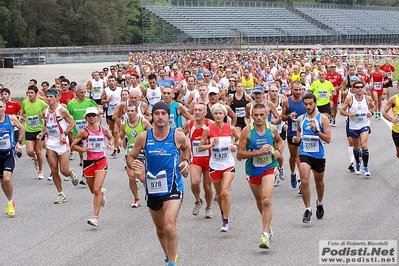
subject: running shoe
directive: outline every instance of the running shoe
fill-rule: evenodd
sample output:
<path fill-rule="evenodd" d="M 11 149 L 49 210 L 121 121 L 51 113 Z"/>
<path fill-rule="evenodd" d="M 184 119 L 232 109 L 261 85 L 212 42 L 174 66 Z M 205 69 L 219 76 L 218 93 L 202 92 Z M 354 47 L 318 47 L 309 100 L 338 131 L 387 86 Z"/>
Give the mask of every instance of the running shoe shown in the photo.
<path fill-rule="evenodd" d="M 67 202 L 67 201 L 66 197 L 62 194 L 58 194 L 58 195 L 55 201 L 54 200 L 54 204 L 61 204 Z"/>
<path fill-rule="evenodd" d="M 269 237 L 267 237 L 264 233 L 261 238 L 261 243 L 259 245 L 260 248 L 265 249 L 269 249 L 270 246 L 270 242 Z"/>
<path fill-rule="evenodd" d="M 299 184 L 298 189 L 298 193 L 300 196 L 301 192 L 301 184 Z"/>
<path fill-rule="evenodd" d="M 75 158 L 72 152 L 70 154 L 70 160 L 75 160 Z"/>
<path fill-rule="evenodd" d="M 169 256 L 165 255 L 165 263 L 168 263 L 168 257 Z M 175 262 L 176 264 L 178 261 L 178 256 L 176 253 Z"/>
<path fill-rule="evenodd" d="M 316 215 L 317 219 L 322 219 L 324 215 L 324 211 L 323 204 L 320 205 L 318 201 L 319 200 L 316 200 L 316 204 L 317 208 L 316 211 Z"/>
<path fill-rule="evenodd" d="M 296 188 L 297 186 L 297 181 L 296 172 L 292 174 L 291 175 L 291 184 L 292 188 Z"/>
<path fill-rule="evenodd" d="M 357 175 L 360 175 L 361 173 L 361 169 L 360 171 L 361 164 L 356 164 L 356 168 L 355 171 Z"/>
<path fill-rule="evenodd" d="M 6 212 L 9 217 L 14 217 L 15 215 L 14 202 L 10 203 L 8 203 Z"/>
<path fill-rule="evenodd" d="M 269 235 L 269 239 L 271 240 L 274 234 L 271 225 L 269 228 L 269 233 L 268 231 Z"/>
<path fill-rule="evenodd" d="M 284 169 L 285 168 L 281 167 L 282 168 L 278 167 L 279 175 L 279 177 L 281 180 L 285 180 L 286 178 L 284 171 Z"/>
<path fill-rule="evenodd" d="M 140 207 L 141 204 L 139 199 L 134 199 L 134 201 L 131 206 L 132 208 L 136 208 Z"/>
<path fill-rule="evenodd" d="M 38 181 L 39 180 L 45 179 L 44 178 L 43 172 L 38 172 L 37 177 Z"/>
<path fill-rule="evenodd" d="M 86 179 L 84 175 L 82 175 L 80 179 L 79 184 L 84 185 L 86 185 L 86 180 L 85 182 Z"/>
<path fill-rule="evenodd" d="M 280 178 L 279 180 L 276 176 L 275 178 L 274 187 L 278 187 L 280 184 Z"/>
<path fill-rule="evenodd" d="M 8 204 L 5 212 L 7 215 L 8 213 Z M 13 208 L 15 205 L 15 204 L 13 200 L 12 201 Z"/>
<path fill-rule="evenodd" d="M 336 121 L 334 119 L 332 122 L 332 127 L 336 127 Z"/>
<path fill-rule="evenodd" d="M 106 203 L 106 199 L 105 195 L 106 189 L 105 188 L 101 188 L 102 198 L 101 207 L 104 207 Z"/>
<path fill-rule="evenodd" d="M 203 202 L 201 198 L 200 201 L 196 201 L 192 212 L 193 215 L 198 215 L 203 204 Z"/>
<path fill-rule="evenodd" d="M 371 176 L 370 172 L 369 171 L 368 167 L 364 167 L 363 169 L 365 176 Z"/>
<path fill-rule="evenodd" d="M 35 169 L 38 170 L 39 170 L 39 167 L 37 159 L 32 159 L 34 164 Z"/>
<path fill-rule="evenodd" d="M 378 115 L 378 119 L 381 120 L 382 118 L 382 114 L 380 112 Z"/>
<path fill-rule="evenodd" d="M 330 124 L 331 127 L 332 125 L 332 121 L 331 119 L 329 124 Z"/>
<path fill-rule="evenodd" d="M 90 219 L 86 222 L 90 225 L 93 226 L 98 226 L 98 218 L 96 217 L 94 217 Z"/>
<path fill-rule="evenodd" d="M 211 208 L 206 208 L 205 211 L 205 219 L 212 219 L 213 217 L 213 213 Z"/>
<path fill-rule="evenodd" d="M 350 172 L 354 172 L 355 170 L 353 161 L 349 166 L 348 169 Z"/>
<path fill-rule="evenodd" d="M 74 186 L 77 186 L 79 182 L 79 179 L 75 172 L 72 170 L 71 169 L 72 173 L 72 176 L 70 178 L 71 181 Z"/>
<path fill-rule="evenodd" d="M 69 181 L 70 180 L 70 176 L 65 176 L 64 179 L 64 181 Z"/>
<path fill-rule="evenodd" d="M 221 232 L 228 232 L 229 230 L 229 223 L 228 222 L 224 222 L 222 223 Z"/>
<path fill-rule="evenodd" d="M 307 223 L 311 222 L 312 211 L 308 210 L 306 210 L 303 216 L 303 223 Z"/>
<path fill-rule="evenodd" d="M 116 157 L 118 153 L 117 150 L 118 149 L 114 149 L 113 153 L 111 155 L 112 157 Z"/>
<path fill-rule="evenodd" d="M 49 173 L 51 174 L 47 177 L 47 181 L 52 181 L 53 180 L 52 175 L 52 173 Z"/>

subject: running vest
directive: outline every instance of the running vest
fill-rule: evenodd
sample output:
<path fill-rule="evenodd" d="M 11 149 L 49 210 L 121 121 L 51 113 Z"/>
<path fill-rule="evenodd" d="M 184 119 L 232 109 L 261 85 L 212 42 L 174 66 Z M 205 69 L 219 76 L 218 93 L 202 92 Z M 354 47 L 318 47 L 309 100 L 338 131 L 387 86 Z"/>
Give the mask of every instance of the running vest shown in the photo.
<path fill-rule="evenodd" d="M 161 100 L 161 92 L 159 87 L 158 87 L 154 90 L 148 87 L 146 97 L 148 101 L 148 105 L 149 111 L 152 115 L 152 109 L 155 104 Z"/>
<path fill-rule="evenodd" d="M 395 105 L 392 109 L 394 119 L 395 117 L 399 117 L 399 95 L 397 94 L 396 93 L 395 98 L 396 103 Z M 392 131 L 397 132 L 395 133 L 399 133 L 399 124 L 397 124 L 393 123 L 392 126 Z"/>
<path fill-rule="evenodd" d="M 356 115 L 352 117 L 349 117 L 349 129 L 356 130 L 358 130 L 366 126 L 370 126 L 370 122 L 368 117 L 367 116 L 369 110 L 367 101 L 367 97 L 364 95 L 362 95 L 362 98 L 359 102 L 356 98 L 354 94 L 352 97 L 352 105 L 348 108 L 348 112 L 351 113 L 356 110 Z"/>
<path fill-rule="evenodd" d="M 49 112 L 49 107 L 46 108 L 45 112 L 45 116 L 47 133 L 47 137 L 46 144 L 51 146 L 55 146 L 64 145 L 68 143 L 68 138 L 66 135 L 66 141 L 64 142 L 60 142 L 60 138 L 61 134 L 65 131 L 68 125 L 68 123 L 62 118 L 60 114 L 61 104 L 59 104 L 54 112 L 52 113 Z"/>
<path fill-rule="evenodd" d="M 283 102 L 279 94 L 278 97 L 278 101 L 277 106 L 275 106 L 276 109 L 279 116 L 280 117 L 282 117 L 282 102 Z M 278 124 L 276 126 L 280 135 L 281 131 L 282 132 L 283 125 L 285 124 L 285 121 L 280 120 L 282 121 Z M 272 121 L 272 115 L 270 112 L 268 116 L 268 121 Z"/>
<path fill-rule="evenodd" d="M 251 75 L 249 80 L 246 80 L 244 76 L 241 79 L 243 87 L 245 91 L 248 95 L 252 95 L 252 91 L 255 86 L 255 84 L 253 76 L 252 77 Z"/>
<path fill-rule="evenodd" d="M 92 86 L 91 97 L 92 99 L 97 100 L 101 99 L 101 98 L 103 91 L 103 87 L 104 83 L 103 80 L 96 81 L 94 78 L 91 82 Z"/>
<path fill-rule="evenodd" d="M 252 122 L 250 125 L 250 138 L 247 144 L 246 149 L 248 151 L 260 150 L 263 145 L 268 144 L 272 145 L 272 149 L 270 153 L 260 155 L 247 159 L 245 163 L 245 171 L 248 176 L 260 176 L 266 171 L 273 168 L 277 167 L 277 159 L 271 154 L 274 150 L 274 140 L 270 126 L 270 123 L 266 122 L 266 130 L 264 135 L 259 135 L 254 126 Z"/>
<path fill-rule="evenodd" d="M 94 132 L 90 130 L 87 126 L 83 128 L 88 132 L 88 136 L 86 139 L 82 139 L 83 147 L 86 148 L 90 145 L 94 148 L 88 151 L 83 153 L 83 160 L 98 160 L 103 158 L 106 157 L 105 152 L 104 144 L 105 138 L 103 128 L 100 124 L 99 127 L 99 132 Z"/>
<path fill-rule="evenodd" d="M 133 148 L 135 141 L 137 137 L 140 133 L 145 131 L 145 129 L 143 126 L 142 122 L 142 118 L 140 117 L 135 127 L 130 127 L 128 120 L 126 120 L 125 125 L 124 131 L 127 137 L 126 154 L 128 155 Z"/>
<path fill-rule="evenodd" d="M 169 105 L 170 109 L 170 113 L 168 121 L 171 128 L 177 128 L 182 127 L 182 117 L 178 112 L 179 103 L 173 101 L 171 105 Z"/>
<path fill-rule="evenodd" d="M 141 88 L 140 89 L 141 84 L 139 82 L 138 85 L 135 87 L 134 88 L 132 84 L 131 87 L 131 89 L 129 89 L 129 92 L 135 90 L 133 91 L 137 91 L 139 95 L 140 99 L 142 95 L 143 94 Z"/>
<path fill-rule="evenodd" d="M 215 138 L 218 138 L 219 142 L 216 146 L 211 148 L 210 168 L 217 170 L 222 170 L 226 169 L 235 165 L 234 159 L 230 148 L 232 136 L 230 129 L 230 124 L 224 123 L 222 129 L 217 128 L 215 124 L 209 125 L 210 132 L 209 139 L 209 143 L 212 143 Z"/>
<path fill-rule="evenodd" d="M 241 99 L 239 101 L 236 97 L 236 94 L 233 95 L 233 100 L 231 106 L 230 106 L 233 112 L 236 114 L 237 118 L 244 118 L 245 116 L 245 109 L 248 102 L 245 98 L 245 94 L 243 94 Z"/>
<path fill-rule="evenodd" d="M 306 113 L 306 109 L 305 109 L 303 101 L 303 97 L 301 97 L 300 101 L 297 103 L 293 101 L 292 100 L 290 96 L 288 99 L 288 101 L 289 107 L 286 114 L 288 117 L 292 112 L 296 112 L 296 116 L 295 119 L 288 119 L 288 123 L 287 136 L 293 137 L 291 136 L 296 136 L 297 126 L 297 118 L 301 115 Z"/>
<path fill-rule="evenodd" d="M 112 94 L 113 98 L 110 102 L 107 103 L 108 110 L 107 108 L 107 116 L 112 116 L 118 103 L 122 102 L 121 101 L 121 96 L 122 88 L 120 87 L 116 87 L 115 90 L 111 90 L 108 86 L 105 90 L 107 99 L 111 97 Z"/>
<path fill-rule="evenodd" d="M 206 129 L 209 125 L 209 119 L 205 118 L 203 126 L 200 129 L 196 128 L 194 119 L 193 118 L 190 122 L 190 126 L 189 137 L 191 145 L 191 162 L 193 161 L 194 157 L 197 158 L 199 157 L 204 158 L 209 160 L 210 152 L 209 150 L 201 151 L 203 152 L 198 151 L 199 145 L 202 138 L 202 134 L 203 134 L 205 127 Z"/>
<path fill-rule="evenodd" d="M 0 156 L 11 151 L 12 151 L 16 144 L 15 140 L 14 139 L 14 130 L 9 118 L 9 117 L 8 113 L 7 115 L 6 113 L 4 121 L 0 125 L 1 130 L 0 131 Z"/>
<path fill-rule="evenodd" d="M 167 137 L 161 141 L 156 140 L 153 135 L 153 130 L 151 127 L 147 133 L 146 144 L 144 149 L 146 156 L 146 193 L 152 196 L 162 196 L 171 193 L 184 190 L 184 186 L 179 167 L 180 150 L 177 148 L 174 137 L 175 135 L 175 129 L 171 128 Z"/>
<path fill-rule="evenodd" d="M 379 73 L 373 73 L 372 77 L 373 81 L 373 88 L 371 88 L 377 91 L 382 90 L 383 86 L 383 76 L 381 72 Z"/>
<path fill-rule="evenodd" d="M 322 159 L 325 157 L 323 141 L 320 138 L 312 129 L 309 125 L 310 125 L 311 120 L 308 119 L 306 114 L 303 113 L 301 123 L 301 138 L 302 140 L 300 146 L 299 154 L 307 156 L 318 159 Z M 320 132 L 325 133 L 321 123 L 321 113 L 318 112 L 314 119 L 316 123 L 316 127 Z"/>

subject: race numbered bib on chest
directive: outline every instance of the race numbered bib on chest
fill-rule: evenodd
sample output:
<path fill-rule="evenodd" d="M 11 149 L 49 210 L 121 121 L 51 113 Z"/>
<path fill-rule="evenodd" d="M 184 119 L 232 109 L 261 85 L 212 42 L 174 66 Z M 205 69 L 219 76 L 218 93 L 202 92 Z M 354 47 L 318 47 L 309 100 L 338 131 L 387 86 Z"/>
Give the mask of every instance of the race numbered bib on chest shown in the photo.
<path fill-rule="evenodd" d="M 104 137 L 102 136 L 90 136 L 88 139 L 88 146 L 92 146 L 94 148 L 89 151 L 91 152 L 100 152 L 104 151 Z"/>
<path fill-rule="evenodd" d="M 192 142 L 193 152 L 193 156 L 196 157 L 207 157 L 209 155 L 208 150 L 202 151 L 200 153 L 199 149 L 200 141 L 196 140 L 198 141 L 194 141 Z"/>
<path fill-rule="evenodd" d="M 377 90 L 381 90 L 382 88 L 382 82 L 375 82 L 374 85 L 374 89 Z"/>
<path fill-rule="evenodd" d="M 166 171 L 162 170 L 155 176 L 151 174 L 153 173 L 147 172 L 146 180 L 146 184 L 148 192 L 148 194 L 167 193 L 168 191 L 168 187 Z"/>
<path fill-rule="evenodd" d="M 175 128 L 176 126 L 174 118 L 174 114 L 170 114 L 168 121 L 168 123 L 171 128 Z"/>
<path fill-rule="evenodd" d="M 57 124 L 47 124 L 46 126 L 47 132 L 49 136 L 58 136 L 60 135 L 60 131 L 59 128 Z"/>
<path fill-rule="evenodd" d="M 386 77 L 390 79 L 392 78 L 392 72 L 386 72 Z"/>
<path fill-rule="evenodd" d="M 365 113 L 359 113 L 361 114 L 356 114 L 354 118 L 355 121 L 358 122 L 365 122 L 367 119 L 367 114 Z"/>
<path fill-rule="evenodd" d="M 239 117 L 244 117 L 245 115 L 245 107 L 236 107 L 235 112 L 236 110 L 236 116 Z"/>
<path fill-rule="evenodd" d="M 291 123 L 292 131 L 295 132 L 297 131 L 297 119 L 293 119 Z"/>
<path fill-rule="evenodd" d="M 303 150 L 306 152 L 318 152 L 319 150 L 319 136 L 311 135 L 304 135 L 302 139 L 303 145 Z"/>
<path fill-rule="evenodd" d="M 218 161 L 222 161 L 227 159 L 229 154 L 230 154 L 230 150 L 229 147 L 223 147 L 221 148 L 212 148 L 213 158 L 213 159 Z"/>
<path fill-rule="evenodd" d="M 327 99 L 328 97 L 328 92 L 325 90 L 322 90 L 318 91 L 318 98 L 321 99 Z"/>
<path fill-rule="evenodd" d="M 0 138 L 0 150 L 7 150 L 11 149 L 11 145 L 10 136 L 9 134 L 5 134 L 1 137 Z"/>
<path fill-rule="evenodd" d="M 75 125 L 75 127 L 78 132 L 82 130 L 86 125 L 86 120 L 76 120 Z"/>
<path fill-rule="evenodd" d="M 263 167 L 268 165 L 272 163 L 272 155 L 270 152 L 269 154 L 265 154 L 253 157 L 253 165 L 256 167 Z"/>
<path fill-rule="evenodd" d="M 36 116 L 28 116 L 28 124 L 31 128 L 35 128 L 40 126 L 40 123 L 39 118 L 36 114 Z"/>
<path fill-rule="evenodd" d="M 117 104 L 116 103 L 112 103 L 112 105 L 110 102 L 108 109 L 108 115 L 112 115 L 113 114 Z"/>

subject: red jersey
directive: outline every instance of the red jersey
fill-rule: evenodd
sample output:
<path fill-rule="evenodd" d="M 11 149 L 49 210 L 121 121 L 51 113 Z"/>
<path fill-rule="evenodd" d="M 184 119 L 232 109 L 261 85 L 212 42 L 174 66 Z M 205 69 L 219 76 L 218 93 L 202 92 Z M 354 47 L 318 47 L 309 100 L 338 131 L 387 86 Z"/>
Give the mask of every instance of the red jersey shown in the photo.
<path fill-rule="evenodd" d="M 68 91 L 64 93 L 62 90 L 60 94 L 60 100 L 59 98 L 60 103 L 64 104 L 68 104 L 69 101 L 75 98 L 75 93 L 71 91 L 68 90 Z"/>
<path fill-rule="evenodd" d="M 210 150 L 208 150 L 201 152 L 198 151 L 199 145 L 202 138 L 202 134 L 203 134 L 205 128 L 209 126 L 209 119 L 205 118 L 202 128 L 198 129 L 195 125 L 194 120 L 193 118 L 190 122 L 190 130 L 189 135 L 191 146 L 191 162 L 193 162 L 199 159 L 206 160 L 209 164 Z"/>
<path fill-rule="evenodd" d="M 326 80 L 330 81 L 333 85 L 336 88 L 340 86 L 342 82 L 342 76 L 337 72 L 333 73 L 330 73 L 326 74 Z"/>
<path fill-rule="evenodd" d="M 21 104 L 17 101 L 13 100 L 9 100 L 6 104 L 5 114 L 17 115 L 22 109 Z"/>
<path fill-rule="evenodd" d="M 390 80 L 392 80 L 393 76 L 392 77 L 392 72 L 395 72 L 395 68 L 391 65 L 387 65 L 385 64 L 380 66 L 380 70 L 384 71 L 386 73 L 386 77 Z"/>
<path fill-rule="evenodd" d="M 368 75 L 363 73 L 364 74 L 359 74 L 359 76 L 362 76 L 364 80 L 365 83 L 368 84 L 369 84 L 371 80 L 369 76 Z"/>
<path fill-rule="evenodd" d="M 372 75 L 373 85 L 372 89 L 377 90 L 381 90 L 383 86 L 383 78 L 384 78 L 381 72 L 377 73 L 375 71 Z"/>

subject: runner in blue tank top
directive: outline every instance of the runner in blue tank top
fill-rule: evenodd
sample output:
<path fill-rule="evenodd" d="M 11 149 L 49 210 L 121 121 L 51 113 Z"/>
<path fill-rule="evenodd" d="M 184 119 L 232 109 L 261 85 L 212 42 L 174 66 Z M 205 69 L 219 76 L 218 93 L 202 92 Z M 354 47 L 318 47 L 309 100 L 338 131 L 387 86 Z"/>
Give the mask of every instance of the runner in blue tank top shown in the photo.
<path fill-rule="evenodd" d="M 170 127 L 168 122 L 170 115 L 170 110 L 169 105 L 163 102 L 158 102 L 153 107 L 153 128 L 146 132 L 142 132 L 137 138 L 134 146 L 127 159 L 127 165 L 138 174 L 141 181 L 146 184 L 147 200 L 147 205 L 149 208 L 155 225 L 157 229 L 158 238 L 166 256 L 167 266 L 175 265 L 177 254 L 178 238 L 176 228 L 176 221 L 183 197 L 183 182 L 181 175 L 189 172 L 189 168 L 190 149 L 184 134 Z M 146 166 L 136 159 L 141 150 L 145 150 L 146 160 Z"/>
<path fill-rule="evenodd" d="M 282 118 L 283 121 L 287 121 L 288 125 L 287 134 L 287 139 L 289 151 L 290 153 L 289 164 L 291 172 L 291 185 L 294 190 L 297 186 L 297 183 L 300 182 L 300 178 L 297 182 L 297 175 L 295 169 L 295 165 L 296 163 L 299 169 L 299 158 L 298 156 L 300 143 L 293 143 L 292 138 L 296 135 L 297 125 L 297 118 L 301 115 L 306 113 L 303 103 L 302 92 L 303 94 L 302 85 L 299 81 L 294 81 L 292 84 L 292 90 L 291 88 L 292 95 L 288 98 L 283 101 Z M 300 194 L 300 184 L 299 189 L 298 194 Z"/>
<path fill-rule="evenodd" d="M 299 155 L 300 161 L 301 190 L 302 198 L 306 209 L 302 220 L 305 224 L 311 221 L 312 212 L 310 205 L 310 191 L 309 186 L 310 172 L 312 169 L 315 181 L 317 194 L 316 207 L 317 207 L 316 214 L 317 219 L 322 219 L 324 215 L 323 201 L 324 189 L 324 184 L 325 158 L 323 142 L 330 143 L 331 137 L 329 119 L 326 115 L 319 113 L 316 104 L 316 96 L 308 92 L 303 98 L 304 105 L 306 109 L 306 113 L 298 118 L 298 126 L 297 135 L 292 138 L 294 143 L 300 143 L 300 151 Z"/>

